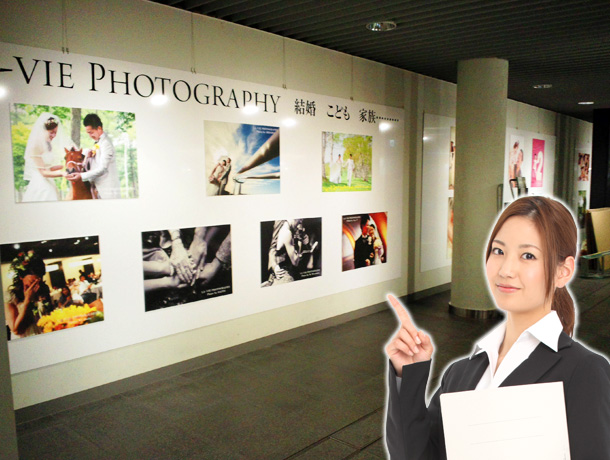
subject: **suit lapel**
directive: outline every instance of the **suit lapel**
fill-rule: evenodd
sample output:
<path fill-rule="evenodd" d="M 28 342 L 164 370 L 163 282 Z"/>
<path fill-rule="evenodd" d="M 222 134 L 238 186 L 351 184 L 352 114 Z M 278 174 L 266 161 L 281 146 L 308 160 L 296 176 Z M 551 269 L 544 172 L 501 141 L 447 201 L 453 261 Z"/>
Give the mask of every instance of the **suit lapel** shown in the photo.
<path fill-rule="evenodd" d="M 483 352 L 478 354 L 471 358 L 469 368 L 469 372 L 465 373 L 464 378 L 460 386 L 464 389 L 459 391 L 467 391 L 475 389 L 483 374 L 489 365 L 489 361 L 487 353 Z"/>
<path fill-rule="evenodd" d="M 554 351 L 541 342 L 527 359 L 520 365 L 501 383 L 500 387 L 536 383 L 539 379 L 561 359 L 561 353 Z M 558 350 L 571 346 L 572 340 L 568 335 L 562 332 L 559 339 Z"/>

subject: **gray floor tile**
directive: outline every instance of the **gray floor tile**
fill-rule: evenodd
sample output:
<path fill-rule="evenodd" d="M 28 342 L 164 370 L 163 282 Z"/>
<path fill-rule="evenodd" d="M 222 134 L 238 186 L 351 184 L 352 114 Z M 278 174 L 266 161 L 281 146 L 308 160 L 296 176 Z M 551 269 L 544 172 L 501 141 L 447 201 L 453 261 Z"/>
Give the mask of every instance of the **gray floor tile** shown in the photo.
<path fill-rule="evenodd" d="M 233 359 L 234 364 L 243 366 L 263 375 L 270 376 L 292 374 L 303 370 L 317 364 L 317 360 L 313 359 L 311 355 L 303 355 L 297 347 L 275 346 L 253 352 Z"/>
<path fill-rule="evenodd" d="M 589 324 L 600 327 L 595 329 L 596 332 L 601 334 L 605 333 L 610 335 L 610 296 L 608 299 L 608 304 L 605 306 L 601 306 L 599 305 L 588 310 L 579 316 L 579 322 L 582 324 Z"/>
<path fill-rule="evenodd" d="M 263 385 L 269 377 L 267 375 L 256 370 L 245 366 L 233 360 L 229 360 L 182 374 L 182 377 L 199 383 L 217 390 L 227 397 L 238 395 L 246 388 Z"/>
<path fill-rule="evenodd" d="M 243 393 L 232 398 L 232 402 L 245 401 L 262 409 L 273 407 L 282 411 L 287 414 L 292 414 L 306 411 L 309 401 L 318 397 L 318 389 L 301 385 L 295 378 L 285 374 L 282 378 L 269 378 L 264 385 L 251 388 L 244 388 Z"/>
<path fill-rule="evenodd" d="M 352 392 L 346 396 L 354 398 L 354 401 L 359 402 L 361 409 L 359 412 L 362 416 L 369 414 L 384 407 L 386 402 L 386 376 L 384 372 L 363 382 L 351 391 Z"/>
<path fill-rule="evenodd" d="M 384 371 L 386 364 L 386 357 L 381 348 L 375 347 L 362 347 L 353 351 L 334 358 L 328 361 L 326 365 L 342 370 L 356 371 L 364 378 L 376 375 Z"/>
<path fill-rule="evenodd" d="M 175 420 L 184 416 L 184 414 L 193 411 L 197 411 L 206 406 L 224 398 L 223 392 L 216 387 L 205 382 L 193 381 L 183 378 L 177 378 L 147 386 L 141 389 L 131 391 L 123 395 L 132 403 L 143 406 L 150 410 L 161 414 L 169 420 Z"/>
<path fill-rule="evenodd" d="M 350 459 L 347 460 L 376 460 L 383 459 L 387 458 L 385 456 L 381 457 L 378 456 L 374 453 L 368 450 L 363 450 L 348 458 Z"/>
<path fill-rule="evenodd" d="M 336 395 L 327 394 L 315 401 L 311 401 L 303 415 L 313 424 L 317 425 L 326 436 L 341 430 L 357 420 L 383 407 L 385 403 L 385 384 L 380 375 L 369 379 L 351 389 Z"/>
<path fill-rule="evenodd" d="M 184 374 L 180 376 L 42 419 L 18 425 L 18 440 L 22 459 L 190 459 L 222 460 L 308 458 L 344 458 L 360 460 L 386 459 L 382 435 L 386 388 L 386 359 L 382 348 L 396 329 L 396 319 L 389 309 L 377 313 Z M 408 305 L 414 321 L 435 339 L 435 353 L 428 394 L 434 390 L 445 366 L 459 357 L 470 354 L 475 341 L 501 320 L 480 321 L 448 315 L 449 293 L 441 293 Z M 606 354 L 610 353 L 610 280 L 578 280 L 571 284 L 582 313 L 576 338 Z"/>
<path fill-rule="evenodd" d="M 316 445 L 310 449 L 303 453 L 290 458 L 290 460 L 338 460 L 343 459 L 356 452 L 354 448 L 332 439 L 327 439 Z"/>
<path fill-rule="evenodd" d="M 276 345 L 281 348 L 292 350 L 292 353 L 302 359 L 313 364 L 323 362 L 348 352 L 355 347 L 345 343 L 340 345 L 331 340 L 324 340 L 325 336 L 319 335 L 315 336 L 305 336 Z"/>
<path fill-rule="evenodd" d="M 378 411 L 361 419 L 352 424 L 340 431 L 332 435 L 331 438 L 341 441 L 360 450 L 378 440 L 382 437 L 383 432 L 383 417 L 384 415 L 382 411 Z"/>
<path fill-rule="evenodd" d="M 581 312 L 585 312 L 599 304 L 607 301 L 610 295 L 610 282 L 602 280 L 587 279 L 577 278 L 570 284 L 570 288 Z"/>
<path fill-rule="evenodd" d="M 383 439 L 382 439 L 375 442 L 369 446 L 365 448 L 362 452 L 370 455 L 377 459 L 384 459 L 389 458 L 386 451 L 384 441 Z M 358 457 L 353 457 L 356 458 Z"/>
<path fill-rule="evenodd" d="M 362 319 L 355 320 L 356 324 L 351 324 L 344 326 L 337 326 L 329 338 L 330 341 L 339 347 L 348 346 L 359 348 L 363 346 L 382 348 L 390 335 L 397 325 L 396 321 L 387 316 L 387 321 L 373 321 L 367 322 Z"/>
<path fill-rule="evenodd" d="M 16 426 L 18 436 L 19 434 L 34 431 L 44 428 L 48 428 L 54 426 L 62 424 L 55 416 L 46 416 L 41 418 L 21 423 Z"/>
<path fill-rule="evenodd" d="M 112 458 L 111 454 L 103 451 L 96 445 L 65 426 L 56 424 L 57 425 L 21 433 L 18 439 L 19 457 L 22 460 L 79 460 L 83 459 L 98 460 L 109 460 Z"/>
<path fill-rule="evenodd" d="M 361 384 L 364 378 L 368 378 L 368 375 L 363 375 L 360 371 L 344 368 L 339 369 L 335 366 L 327 364 L 322 365 L 306 370 L 300 372 L 288 377 L 278 377 L 282 380 L 302 387 L 306 390 L 311 389 L 315 389 L 316 398 L 337 397 Z"/>
<path fill-rule="evenodd" d="M 87 406 L 58 416 L 62 423 L 72 430 L 109 453 L 126 458 L 133 458 L 142 451 L 147 451 L 150 446 L 155 446 L 159 452 L 180 448 L 180 439 L 185 435 L 172 426 L 168 417 L 138 404 L 134 404 L 126 397 L 114 397 L 96 404 L 89 411 Z"/>
<path fill-rule="evenodd" d="M 324 437 L 318 426 L 309 419 L 297 414 L 286 414 L 280 409 L 271 406 L 263 409 L 253 405 L 246 401 L 223 401 L 205 408 L 197 415 L 190 415 L 181 421 L 181 427 L 187 430 L 191 436 L 200 438 L 207 445 L 212 446 L 218 451 L 233 452 L 246 458 L 283 459 L 296 452 L 300 451 Z"/>

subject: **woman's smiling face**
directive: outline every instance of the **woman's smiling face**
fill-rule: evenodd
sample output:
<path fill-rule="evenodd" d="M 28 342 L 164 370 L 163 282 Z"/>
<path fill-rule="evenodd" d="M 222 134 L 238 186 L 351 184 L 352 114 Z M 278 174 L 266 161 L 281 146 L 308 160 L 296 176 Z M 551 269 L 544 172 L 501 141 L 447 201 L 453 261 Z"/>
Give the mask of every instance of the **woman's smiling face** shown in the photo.
<path fill-rule="evenodd" d="M 52 129 L 47 131 L 48 139 L 50 141 L 52 141 L 57 135 L 58 131 L 58 127 L 57 126 Z"/>
<path fill-rule="evenodd" d="M 486 273 L 491 292 L 499 309 L 516 314 L 524 313 L 542 317 L 551 310 L 551 299 L 546 299 L 546 279 L 544 263 L 543 244 L 539 233 L 535 225 L 529 218 L 515 216 L 508 219 L 499 230 L 492 243 L 492 249 L 486 264 Z"/>

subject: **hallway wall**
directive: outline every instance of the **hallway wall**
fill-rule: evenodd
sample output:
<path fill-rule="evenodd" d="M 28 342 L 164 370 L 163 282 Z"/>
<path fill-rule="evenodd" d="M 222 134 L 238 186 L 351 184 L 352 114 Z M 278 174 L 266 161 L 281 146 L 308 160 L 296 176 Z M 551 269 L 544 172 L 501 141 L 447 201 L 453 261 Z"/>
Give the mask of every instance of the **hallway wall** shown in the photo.
<path fill-rule="evenodd" d="M 187 71 L 194 67 L 199 73 L 401 108 L 405 111 L 404 131 L 405 139 L 401 189 L 395 192 L 403 198 L 402 227 L 402 249 L 399 255 L 402 275 L 393 280 L 289 305 L 249 316 L 13 375 L 12 380 L 15 409 L 22 408 L 143 373 L 209 353 L 347 313 L 357 314 L 360 309 L 383 302 L 387 291 L 400 296 L 435 288 L 450 282 L 450 266 L 420 273 L 419 247 L 421 222 L 422 133 L 424 112 L 455 117 L 456 85 L 366 60 L 210 18 L 198 16 L 141 0 L 69 0 L 28 1 L 8 0 L 3 7 L 0 31 L 0 41 L 59 51 L 66 46 L 71 53 L 102 57 Z M 554 113 L 509 100 L 508 111 L 509 126 L 556 136 Z M 582 122 L 576 135 L 582 144 L 590 135 L 590 126 Z M 62 6 L 65 2 L 65 23 L 62 27 Z"/>

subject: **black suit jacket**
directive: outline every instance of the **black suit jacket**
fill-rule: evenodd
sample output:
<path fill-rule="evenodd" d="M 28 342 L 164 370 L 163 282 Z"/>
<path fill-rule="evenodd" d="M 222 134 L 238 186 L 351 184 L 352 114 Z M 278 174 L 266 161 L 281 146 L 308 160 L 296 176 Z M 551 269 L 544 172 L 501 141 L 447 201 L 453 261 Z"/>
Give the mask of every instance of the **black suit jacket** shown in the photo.
<path fill-rule="evenodd" d="M 589 350 L 562 332 L 559 340 L 557 353 L 541 343 L 524 362 L 505 379 L 500 386 L 509 386 L 563 381 L 570 446 L 571 460 L 610 460 L 610 365 L 605 358 Z M 474 390 L 489 363 L 486 352 L 456 361 L 446 369 L 439 388 L 431 399 L 429 406 L 425 406 L 425 392 L 430 366 L 430 361 L 404 366 L 400 391 L 397 389 L 395 372 L 391 363 L 389 364 L 387 417 L 386 424 L 386 442 L 392 460 L 429 460 L 446 459 L 446 453 L 439 398 L 441 393 Z"/>

